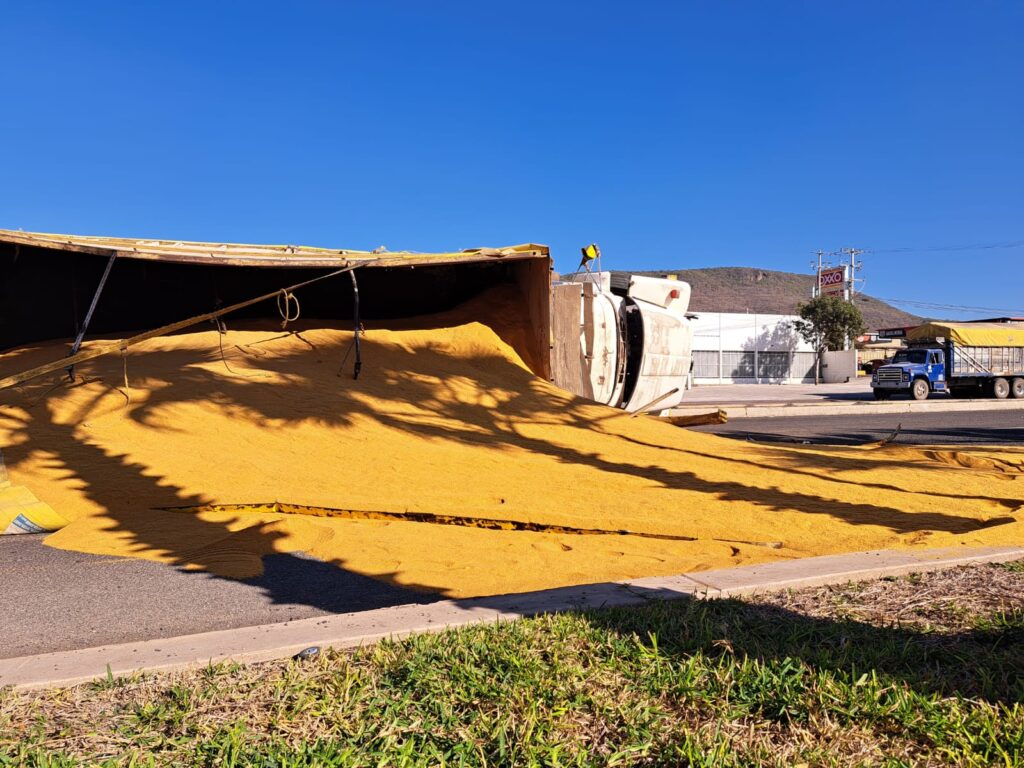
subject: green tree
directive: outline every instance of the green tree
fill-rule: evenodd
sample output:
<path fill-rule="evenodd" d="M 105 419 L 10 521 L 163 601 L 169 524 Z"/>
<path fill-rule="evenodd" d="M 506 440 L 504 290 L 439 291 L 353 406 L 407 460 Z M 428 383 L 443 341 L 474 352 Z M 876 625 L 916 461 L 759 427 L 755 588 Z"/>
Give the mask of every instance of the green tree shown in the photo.
<path fill-rule="evenodd" d="M 822 354 L 826 351 L 835 351 L 844 349 L 849 341 L 866 330 L 861 310 L 852 303 L 837 296 L 819 296 L 799 306 L 798 311 L 801 319 L 794 322 L 794 327 L 807 343 L 814 347 L 816 354 L 816 384 L 820 382 L 820 370 Z"/>

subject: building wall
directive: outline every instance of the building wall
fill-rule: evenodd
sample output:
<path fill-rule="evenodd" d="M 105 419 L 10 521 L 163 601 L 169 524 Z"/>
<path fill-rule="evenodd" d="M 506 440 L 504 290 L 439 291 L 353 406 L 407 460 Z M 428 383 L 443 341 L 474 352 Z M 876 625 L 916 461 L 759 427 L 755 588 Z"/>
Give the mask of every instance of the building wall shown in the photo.
<path fill-rule="evenodd" d="M 694 381 L 695 385 L 729 383 L 791 383 L 814 382 L 814 349 L 802 339 L 792 326 L 797 316 L 729 313 L 701 313 L 693 322 L 694 334 Z"/>
<path fill-rule="evenodd" d="M 828 383 L 842 383 L 856 380 L 858 375 L 857 364 L 857 353 L 855 349 L 841 351 L 828 351 L 823 354 L 822 368 L 823 382 Z"/>

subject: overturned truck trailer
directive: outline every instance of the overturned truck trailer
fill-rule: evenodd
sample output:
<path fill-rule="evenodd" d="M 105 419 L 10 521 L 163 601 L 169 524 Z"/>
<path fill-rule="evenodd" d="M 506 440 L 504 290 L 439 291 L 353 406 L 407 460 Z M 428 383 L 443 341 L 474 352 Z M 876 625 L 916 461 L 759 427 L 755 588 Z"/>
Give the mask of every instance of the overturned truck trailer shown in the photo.
<path fill-rule="evenodd" d="M 303 318 L 355 323 L 428 315 L 453 308 L 497 284 L 514 284 L 521 294 L 524 332 L 515 339 L 516 350 L 535 374 L 550 379 L 549 299 L 551 267 L 548 247 L 532 244 L 444 253 L 371 252 L 284 245 L 256 245 L 82 236 L 0 230 L 0 352 L 36 342 L 68 338 L 75 353 L 86 335 L 122 337 L 137 332 L 176 331 L 187 321 L 237 320 L 278 317 L 282 289 L 296 285 Z"/>
<path fill-rule="evenodd" d="M 589 275 L 582 283 L 552 285 L 549 248 L 535 244 L 444 253 L 374 252 L 286 245 L 260 245 L 83 236 L 0 230 L 0 352 L 36 343 L 67 339 L 69 358 L 1 378 L 0 388 L 72 367 L 78 361 L 121 350 L 147 339 L 200 326 L 289 316 L 301 308 L 301 318 L 356 327 L 356 376 L 359 370 L 358 331 L 364 321 L 372 323 L 427 316 L 447 311 L 505 283 L 515 287 L 520 301 L 507 325 L 518 329 L 507 339 L 533 373 L 575 394 L 628 411 L 670 408 L 681 400 L 690 366 L 689 287 L 686 283 L 634 276 L 613 280 L 609 273 Z M 117 339 L 106 345 L 80 346 L 87 337 Z"/>

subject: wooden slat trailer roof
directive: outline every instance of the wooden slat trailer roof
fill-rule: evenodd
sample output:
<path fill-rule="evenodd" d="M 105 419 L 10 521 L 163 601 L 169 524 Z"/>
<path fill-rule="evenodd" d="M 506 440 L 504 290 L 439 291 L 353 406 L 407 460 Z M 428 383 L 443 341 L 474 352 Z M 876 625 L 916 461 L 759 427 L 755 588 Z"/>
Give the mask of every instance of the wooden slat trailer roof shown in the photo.
<path fill-rule="evenodd" d="M 75 235 L 0 229 L 0 241 L 19 246 L 28 246 L 106 256 L 116 253 L 118 257 L 177 263 L 235 266 L 296 267 L 340 267 L 363 262 L 368 266 L 385 267 L 464 263 L 503 259 L 549 258 L 548 246 L 530 243 L 497 248 L 476 248 L 453 252 L 429 253 L 402 251 L 365 251 L 292 245 L 243 244 Z"/>

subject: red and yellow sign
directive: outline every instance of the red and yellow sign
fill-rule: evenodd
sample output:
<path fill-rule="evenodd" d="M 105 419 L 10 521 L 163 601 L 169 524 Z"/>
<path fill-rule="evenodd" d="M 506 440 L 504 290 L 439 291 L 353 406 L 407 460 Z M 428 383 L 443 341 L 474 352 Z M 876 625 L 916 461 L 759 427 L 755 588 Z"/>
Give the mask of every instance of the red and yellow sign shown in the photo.
<path fill-rule="evenodd" d="M 819 274 L 819 291 L 820 295 L 845 295 L 847 281 L 846 276 L 846 267 L 838 267 L 836 268 L 823 269 Z"/>

